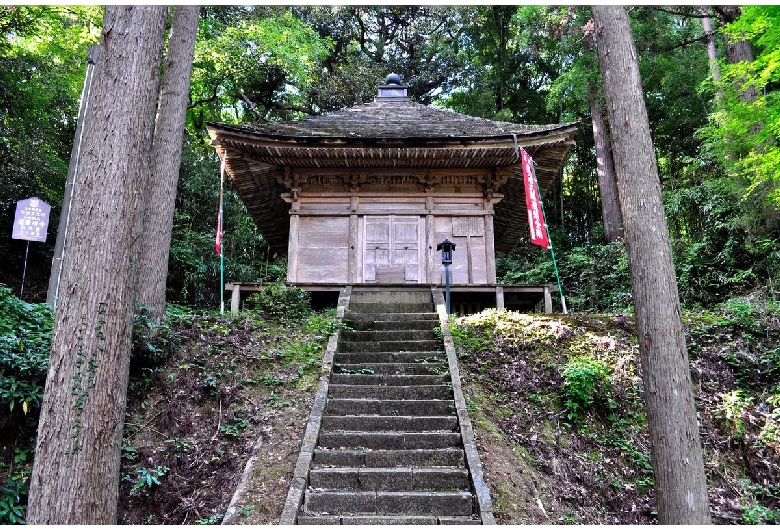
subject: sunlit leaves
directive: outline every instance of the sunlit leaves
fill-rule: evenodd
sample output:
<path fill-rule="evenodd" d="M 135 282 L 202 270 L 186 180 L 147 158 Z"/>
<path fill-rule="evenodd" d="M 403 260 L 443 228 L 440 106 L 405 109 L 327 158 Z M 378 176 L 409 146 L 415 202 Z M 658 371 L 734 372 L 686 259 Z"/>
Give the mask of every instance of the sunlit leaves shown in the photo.
<path fill-rule="evenodd" d="M 780 95 L 778 91 L 780 79 L 780 6 L 763 5 L 742 7 L 742 14 L 737 20 L 726 27 L 725 31 L 733 39 L 746 38 L 753 46 L 755 61 L 722 65 L 723 77 L 719 86 L 722 96 L 722 106 L 710 115 L 710 126 L 702 130 L 701 135 L 707 139 L 708 152 L 716 156 L 733 177 L 739 178 L 745 185 L 745 198 L 754 197 L 760 201 L 765 198 L 775 210 L 780 204 L 780 192 L 777 188 L 780 181 L 780 150 L 777 143 L 780 138 Z M 755 88 L 758 93 L 754 101 L 740 96 L 748 86 Z"/>
<path fill-rule="evenodd" d="M 195 55 L 192 88 L 192 97 L 194 105 L 207 104 L 210 110 L 208 119 L 232 122 L 250 121 L 293 117 L 292 112 L 305 110 L 308 105 L 306 95 L 319 73 L 321 61 L 329 52 L 329 43 L 289 13 L 257 19 L 247 10 L 247 17 L 236 21 L 233 25 L 225 25 L 214 19 L 206 19 L 201 22 Z"/>

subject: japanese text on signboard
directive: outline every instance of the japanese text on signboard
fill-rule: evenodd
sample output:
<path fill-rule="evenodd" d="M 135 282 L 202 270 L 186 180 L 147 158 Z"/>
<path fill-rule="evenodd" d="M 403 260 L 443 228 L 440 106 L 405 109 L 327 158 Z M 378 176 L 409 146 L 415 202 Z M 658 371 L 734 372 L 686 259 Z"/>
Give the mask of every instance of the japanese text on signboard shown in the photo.
<path fill-rule="evenodd" d="M 12 234 L 12 239 L 20 239 L 31 241 L 45 242 L 47 238 L 47 233 L 49 218 L 51 207 L 45 202 L 35 197 L 18 201 L 15 216 Z"/>

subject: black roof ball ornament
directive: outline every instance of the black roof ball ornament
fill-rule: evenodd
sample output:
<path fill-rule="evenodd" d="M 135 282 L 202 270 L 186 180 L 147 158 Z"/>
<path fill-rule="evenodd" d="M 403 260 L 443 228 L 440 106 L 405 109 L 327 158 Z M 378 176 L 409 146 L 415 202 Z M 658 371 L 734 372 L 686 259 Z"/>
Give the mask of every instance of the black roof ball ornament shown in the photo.
<path fill-rule="evenodd" d="M 389 85 L 401 85 L 401 79 L 399 75 L 395 73 L 391 73 L 387 76 L 386 80 L 386 84 Z"/>

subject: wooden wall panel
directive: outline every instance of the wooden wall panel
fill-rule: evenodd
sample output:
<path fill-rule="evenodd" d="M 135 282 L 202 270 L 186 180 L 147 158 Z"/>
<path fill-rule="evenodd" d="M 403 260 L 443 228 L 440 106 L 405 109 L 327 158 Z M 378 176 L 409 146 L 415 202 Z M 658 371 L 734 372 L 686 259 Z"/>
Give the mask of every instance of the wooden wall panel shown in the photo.
<path fill-rule="evenodd" d="M 486 253 L 485 223 L 483 216 L 466 217 L 460 216 L 436 216 L 434 222 L 434 237 L 436 245 L 447 237 L 457 245 L 453 254 L 453 262 L 450 267 L 452 284 L 488 284 L 488 259 Z M 440 253 L 436 253 L 434 260 L 435 265 L 434 282 L 444 282 L 444 267 L 441 263 Z"/>
<path fill-rule="evenodd" d="M 349 217 L 309 217 L 301 216 L 299 223 L 297 277 L 297 282 L 308 283 L 347 283 L 349 279 Z"/>

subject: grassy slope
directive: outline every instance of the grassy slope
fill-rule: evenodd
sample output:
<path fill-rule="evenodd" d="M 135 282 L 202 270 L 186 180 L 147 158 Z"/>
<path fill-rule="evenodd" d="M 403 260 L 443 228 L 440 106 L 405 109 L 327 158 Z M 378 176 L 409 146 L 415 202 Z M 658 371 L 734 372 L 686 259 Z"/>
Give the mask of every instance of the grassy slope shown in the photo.
<path fill-rule="evenodd" d="M 501 523 L 647 524 L 655 522 L 653 482 L 633 320 L 622 315 L 576 315 L 552 317 L 492 311 L 458 319 L 455 329 L 488 484 L 494 497 L 497 520 Z M 780 331 L 776 318 L 758 319 L 747 311 L 724 314 L 699 314 L 686 316 L 691 361 L 714 523 L 780 523 L 780 431 Z"/>

